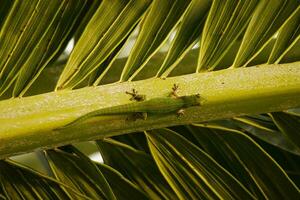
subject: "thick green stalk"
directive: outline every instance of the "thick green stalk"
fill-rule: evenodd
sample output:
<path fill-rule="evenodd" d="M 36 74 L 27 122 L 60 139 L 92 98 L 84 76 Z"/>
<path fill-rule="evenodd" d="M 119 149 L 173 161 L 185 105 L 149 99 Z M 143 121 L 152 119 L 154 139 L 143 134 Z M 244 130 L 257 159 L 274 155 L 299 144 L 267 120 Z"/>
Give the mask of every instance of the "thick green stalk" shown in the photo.
<path fill-rule="evenodd" d="M 249 114 L 279 111 L 300 106 L 300 62 L 278 65 L 264 65 L 246 68 L 221 70 L 221 71 L 187 75 L 163 79 L 148 79 L 142 81 L 119 83 L 95 87 L 91 87 L 70 91 L 60 91 L 29 97 L 0 101 L 0 157 L 2 158 L 16 154 L 31 151 L 38 148 L 48 148 L 80 141 L 97 139 L 115 135 L 156 128 L 231 117 Z M 174 114 L 148 116 L 147 120 L 127 120 L 127 116 L 115 116 L 94 118 L 74 127 L 67 129 L 57 129 L 86 113 L 101 108 L 129 103 L 129 97 L 125 92 L 133 88 L 146 95 L 148 99 L 165 96 L 169 94 L 174 83 L 180 84 L 179 95 L 190 95 L 198 93 L 201 95 L 201 106 L 187 109 L 185 115 L 179 118 Z"/>

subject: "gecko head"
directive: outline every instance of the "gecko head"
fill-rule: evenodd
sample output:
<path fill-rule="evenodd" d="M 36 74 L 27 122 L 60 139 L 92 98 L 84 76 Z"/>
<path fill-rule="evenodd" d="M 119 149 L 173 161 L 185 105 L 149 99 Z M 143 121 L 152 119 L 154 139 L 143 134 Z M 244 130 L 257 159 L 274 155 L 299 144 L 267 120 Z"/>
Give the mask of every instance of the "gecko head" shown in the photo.
<path fill-rule="evenodd" d="M 200 100 L 199 102 L 200 98 L 200 94 L 195 94 L 197 95 L 182 96 L 182 98 L 184 102 L 186 107 L 197 106 L 201 105 L 200 104 Z"/>

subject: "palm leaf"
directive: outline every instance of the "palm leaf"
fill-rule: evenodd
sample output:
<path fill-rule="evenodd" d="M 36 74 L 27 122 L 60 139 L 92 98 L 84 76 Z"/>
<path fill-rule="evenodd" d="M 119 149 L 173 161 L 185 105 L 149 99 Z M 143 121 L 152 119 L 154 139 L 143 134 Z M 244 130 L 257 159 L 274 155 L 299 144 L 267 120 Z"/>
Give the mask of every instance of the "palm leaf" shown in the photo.
<path fill-rule="evenodd" d="M 3 45 L 0 52 L 0 56 L 2 61 L 0 64 L 1 85 L 0 94 L 2 94 L 15 82 L 12 94 L 14 96 L 23 95 L 28 88 L 48 63 L 63 50 L 67 42 L 74 33 L 74 26 L 80 22 L 78 18 L 83 16 L 81 14 L 83 8 L 85 7 L 86 1 L 45 1 L 41 2 L 37 1 L 32 2 L 30 5 L 22 3 L 22 1 L 15 1 L 7 17 L 5 24 L 1 29 L 1 33 L 0 37 Z"/>
<path fill-rule="evenodd" d="M 153 160 L 150 155 L 144 153 L 133 148 L 129 146 L 112 140 L 105 140 L 103 141 L 97 141 L 98 146 L 103 157 L 105 163 L 106 163 L 120 172 L 125 175 L 130 180 L 136 184 L 152 199 L 177 199 L 176 195 L 173 192 L 161 175 Z"/>
<path fill-rule="evenodd" d="M 78 49 L 75 47 L 65 68 L 58 82 L 57 88 L 72 88 L 82 81 L 85 78 L 101 64 L 118 45 L 127 35 L 141 17 L 149 5 L 150 1 L 127 1 L 122 0 L 118 1 L 104 1 L 94 15 L 90 21 L 78 42 Z"/>
<path fill-rule="evenodd" d="M 269 128 L 264 124 L 262 124 L 262 120 L 257 119 L 255 118 L 243 117 L 239 117 L 237 118 L 233 118 L 237 121 L 233 122 L 236 124 L 244 130 L 253 135 L 266 142 L 290 152 L 299 155 L 300 153 L 300 149 L 290 141 L 291 140 L 287 138 L 275 127 Z M 274 126 L 274 123 L 268 123 L 272 125 Z"/>
<path fill-rule="evenodd" d="M 208 140 L 214 143 L 214 145 L 224 150 L 223 152 L 226 152 L 226 157 L 227 162 L 231 168 L 234 168 L 233 172 L 238 173 L 239 170 L 236 170 L 236 168 L 240 168 L 242 170 L 248 170 L 243 172 L 249 175 L 245 176 L 246 175 L 239 175 L 238 177 L 247 177 L 253 180 L 247 180 L 248 186 L 247 188 L 252 188 L 256 190 L 256 192 L 260 191 L 262 194 L 258 195 L 258 198 L 272 198 L 277 199 L 285 198 L 290 199 L 292 196 L 297 197 L 299 193 L 298 189 L 285 173 L 273 159 L 258 145 L 252 140 L 241 132 L 234 130 L 222 130 L 224 131 L 217 130 L 213 130 L 212 133 L 204 133 Z M 192 134 L 198 139 L 203 142 L 201 133 L 203 131 L 199 131 Z M 231 165 L 239 165 L 240 162 L 241 167 L 235 166 L 234 167 Z M 282 179 L 282 182 L 277 180 Z M 278 171 L 275 174 L 274 171 Z M 255 185 L 248 184 L 250 183 Z M 279 184 L 283 183 L 283 185 Z M 283 188 L 286 186 L 287 188 Z"/>
<path fill-rule="evenodd" d="M 254 198 L 246 188 L 245 188 L 225 170 L 206 154 L 195 146 L 183 138 L 170 131 L 162 129 L 163 130 L 157 130 L 147 135 L 151 152 L 155 159 L 159 167 L 166 179 L 181 199 L 215 199 L 219 198 L 238 199 L 250 199 Z"/>
<path fill-rule="evenodd" d="M 107 199 L 127 199 L 126 196 L 130 197 L 133 199 L 148 199 L 146 195 L 135 185 L 118 172 L 110 167 L 106 165 L 94 163 L 76 149 L 73 147 L 69 146 L 64 148 L 65 151 L 59 150 L 46 151 L 46 156 L 52 169 L 50 174 L 54 172 L 56 179 L 53 178 L 15 162 L 10 160 L 6 161 L 1 161 L 1 171 L 0 175 L 1 179 L 1 194 L 4 198 L 23 199 L 98 199 L 102 198 Z M 101 184 L 101 180 L 105 182 L 107 181 L 110 183 Z M 119 188 L 121 183 L 123 189 Z M 65 159 L 61 162 L 59 160 L 61 159 Z M 104 190 L 109 189 L 108 192 Z M 97 191 L 96 193 L 92 191 Z"/>
<path fill-rule="evenodd" d="M 86 199 L 91 199 L 80 192 L 57 180 L 26 167 L 12 161 L 1 161 L 1 176 L 1 196 L 5 199 L 70 199 L 71 195 L 77 198 Z"/>

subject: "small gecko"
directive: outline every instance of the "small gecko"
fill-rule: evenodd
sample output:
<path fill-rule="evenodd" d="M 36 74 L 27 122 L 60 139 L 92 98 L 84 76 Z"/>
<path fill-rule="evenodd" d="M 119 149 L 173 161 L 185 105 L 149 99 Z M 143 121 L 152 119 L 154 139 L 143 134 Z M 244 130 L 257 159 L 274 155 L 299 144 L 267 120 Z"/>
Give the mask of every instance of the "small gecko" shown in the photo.
<path fill-rule="evenodd" d="M 179 115 L 184 115 L 184 108 L 195 106 L 199 106 L 200 104 L 199 100 L 200 96 L 199 94 L 184 96 L 177 96 L 178 85 L 174 84 L 172 91 L 168 97 L 153 98 L 147 101 L 145 95 L 141 95 L 137 93 L 137 91 L 133 89 L 132 92 L 125 92 L 133 97 L 129 100 L 134 100 L 138 102 L 136 102 L 123 105 L 115 106 L 101 109 L 90 112 L 80 117 L 61 128 L 67 128 L 73 126 L 90 118 L 93 117 L 105 115 L 109 115 L 132 114 L 142 114 L 143 118 L 146 119 L 148 114 L 166 114 L 170 113 L 175 112 Z"/>

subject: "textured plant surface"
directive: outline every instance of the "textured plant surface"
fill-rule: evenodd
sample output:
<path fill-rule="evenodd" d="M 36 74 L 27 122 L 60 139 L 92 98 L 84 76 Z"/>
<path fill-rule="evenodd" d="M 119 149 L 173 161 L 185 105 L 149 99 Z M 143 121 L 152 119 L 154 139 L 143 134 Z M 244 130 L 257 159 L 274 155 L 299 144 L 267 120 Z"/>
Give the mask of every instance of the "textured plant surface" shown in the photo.
<path fill-rule="evenodd" d="M 173 0 L 33 0 L 29 3 L 19 0 L 0 0 L 0 159 L 0 199 L 209 199 L 300 199 L 300 49 L 300 0 Z M 174 84 L 179 86 L 177 94 L 181 96 L 200 94 L 200 106 L 188 107 L 180 118 L 175 112 L 163 114 L 149 114 L 146 119 L 135 119 L 129 114 L 92 117 L 71 127 L 63 128 L 69 123 L 89 112 L 105 108 L 124 105 L 132 102 L 126 92 L 136 90 L 148 99 L 168 97 Z M 101 152 L 103 162 L 99 163 L 90 159 L 89 154 Z M 15 158 L 11 156 L 35 151 Z M 65 47 L 74 44 L 71 52 Z"/>

